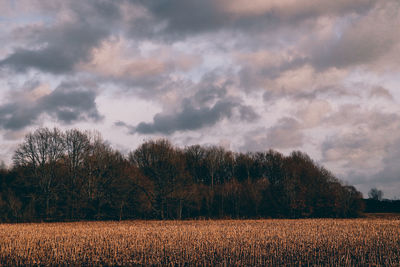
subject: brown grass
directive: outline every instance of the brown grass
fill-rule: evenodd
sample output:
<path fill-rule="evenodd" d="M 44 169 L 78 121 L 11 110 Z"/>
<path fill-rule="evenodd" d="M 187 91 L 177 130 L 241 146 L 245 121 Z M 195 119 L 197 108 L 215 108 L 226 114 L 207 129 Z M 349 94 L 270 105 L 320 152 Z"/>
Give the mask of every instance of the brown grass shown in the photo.
<path fill-rule="evenodd" d="M 233 220 L 213 221 L 145 221 L 99 222 L 25 224 L 0 224 L 0 265 L 14 266 L 19 265 L 168 265 L 182 266 L 187 265 L 243 265 L 247 266 L 262 265 L 274 266 L 281 265 L 338 265 L 342 266 L 371 265 L 400 266 L 400 219 L 375 219 L 367 218 L 350 220 L 328 219 L 280 220 L 255 220 L 237 221 Z"/>

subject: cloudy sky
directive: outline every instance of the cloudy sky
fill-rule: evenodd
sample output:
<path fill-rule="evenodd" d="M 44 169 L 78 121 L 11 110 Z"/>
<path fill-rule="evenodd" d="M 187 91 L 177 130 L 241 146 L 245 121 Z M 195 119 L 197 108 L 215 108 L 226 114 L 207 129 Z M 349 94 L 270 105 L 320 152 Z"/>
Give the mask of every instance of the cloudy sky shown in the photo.
<path fill-rule="evenodd" d="M 111 1 L 89 0 L 0 0 L 0 159 L 10 164 L 13 151 L 26 133 L 40 126 L 87 129 L 98 129 L 113 147 L 125 152 L 135 148 L 146 139 L 166 137 L 179 146 L 195 144 L 218 145 L 240 152 L 275 149 L 287 155 L 293 150 L 303 151 L 335 173 L 340 179 L 354 185 L 366 195 L 371 186 L 382 190 L 387 198 L 400 197 L 400 1 L 396 0 L 181 0 L 119 0 Z"/>

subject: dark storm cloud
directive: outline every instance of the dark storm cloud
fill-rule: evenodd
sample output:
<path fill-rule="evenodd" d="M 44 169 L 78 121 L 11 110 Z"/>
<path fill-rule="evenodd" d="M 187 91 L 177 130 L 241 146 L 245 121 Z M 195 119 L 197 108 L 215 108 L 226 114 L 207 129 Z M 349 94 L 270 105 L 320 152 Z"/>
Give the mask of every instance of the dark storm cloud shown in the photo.
<path fill-rule="evenodd" d="M 34 124 L 38 120 L 41 115 L 46 114 L 59 121 L 67 124 L 78 121 L 87 121 L 85 120 L 98 121 L 103 117 L 98 112 L 95 101 L 96 96 L 95 92 L 79 88 L 79 85 L 72 83 L 63 83 L 52 92 L 49 94 L 28 102 L 17 99 L 14 102 L 6 103 L 0 106 L 0 127 L 7 130 L 20 130 L 27 126 Z"/>
<path fill-rule="evenodd" d="M 74 20 L 62 23 L 58 22 L 51 26 L 33 27 L 29 26 L 17 29 L 14 35 L 18 35 L 18 32 L 23 32 L 23 36 L 27 37 L 26 42 L 30 44 L 28 47 L 16 47 L 13 52 L 0 61 L 0 66 L 10 67 L 18 72 L 24 72 L 30 69 L 37 69 L 41 71 L 56 74 L 60 74 L 73 71 L 76 64 L 88 60 L 90 56 L 91 49 L 96 46 L 105 38 L 110 34 L 110 27 L 113 23 L 120 15 L 119 7 L 115 4 L 112 4 L 104 1 L 68 2 L 59 8 L 66 8 L 72 12 Z"/>

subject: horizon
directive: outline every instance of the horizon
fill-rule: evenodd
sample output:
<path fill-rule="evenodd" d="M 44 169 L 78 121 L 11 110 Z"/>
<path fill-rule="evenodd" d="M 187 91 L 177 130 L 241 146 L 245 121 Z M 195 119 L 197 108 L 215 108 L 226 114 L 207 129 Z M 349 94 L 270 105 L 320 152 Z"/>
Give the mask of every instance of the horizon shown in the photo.
<path fill-rule="evenodd" d="M 395 0 L 328 1 L 316 4 L 316 0 L 253 1 L 203 0 L 149 1 L 121 0 L 117 1 L 5 0 L 0 3 L 0 39 L 3 45 L 0 49 L 0 160 L 10 166 L 12 155 L 27 133 L 41 127 L 67 129 L 98 130 L 111 146 L 124 154 L 135 149 L 146 140 L 166 138 L 179 147 L 194 145 L 216 145 L 235 152 L 251 152 L 272 149 L 287 155 L 296 150 L 306 153 L 316 162 L 329 170 L 342 181 L 355 186 L 367 199 L 370 188 L 378 188 L 389 199 L 400 199 L 400 34 L 400 3 Z"/>

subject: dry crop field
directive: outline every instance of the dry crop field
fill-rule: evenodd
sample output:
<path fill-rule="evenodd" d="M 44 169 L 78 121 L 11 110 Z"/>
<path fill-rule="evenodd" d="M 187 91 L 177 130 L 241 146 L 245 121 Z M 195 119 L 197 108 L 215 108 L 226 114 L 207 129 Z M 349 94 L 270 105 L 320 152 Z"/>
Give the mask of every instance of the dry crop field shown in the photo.
<path fill-rule="evenodd" d="M 330 265 L 351 266 L 355 265 L 390 266 L 400 266 L 400 219 L 395 217 L 390 219 L 380 218 L 350 219 L 257 220 L 185 221 L 139 221 L 105 222 L 0 224 L 0 265 L 10 266 L 23 265 L 125 265 L 242 265 L 246 266 L 263 265 L 271 266 L 282 265 Z"/>

